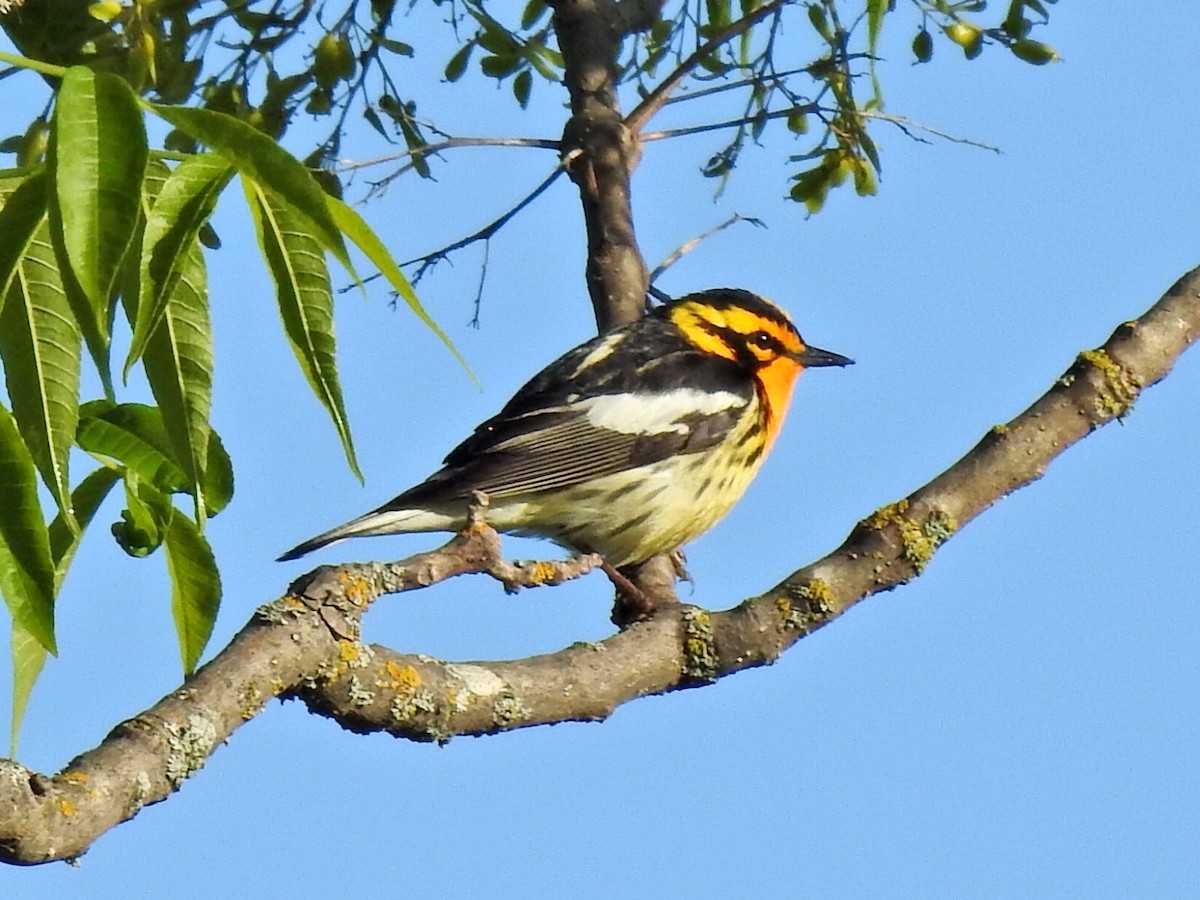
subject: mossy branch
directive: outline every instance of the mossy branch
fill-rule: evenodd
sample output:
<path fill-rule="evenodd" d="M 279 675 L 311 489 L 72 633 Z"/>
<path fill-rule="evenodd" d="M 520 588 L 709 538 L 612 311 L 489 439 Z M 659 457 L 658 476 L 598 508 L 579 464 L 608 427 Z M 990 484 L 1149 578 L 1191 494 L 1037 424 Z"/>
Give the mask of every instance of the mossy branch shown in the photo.
<path fill-rule="evenodd" d="M 381 731 L 424 742 L 566 721 L 597 721 L 635 698 L 708 684 L 740 670 L 772 662 L 802 637 L 831 622 L 863 599 L 907 582 L 928 565 L 939 545 L 1002 497 L 1042 476 L 1052 459 L 1102 425 L 1126 414 L 1141 391 L 1167 375 L 1182 352 L 1200 337 L 1200 272 L 1199 268 L 1182 277 L 1142 318 L 1120 325 L 1103 347 L 1084 352 L 1044 395 L 1011 422 L 995 427 L 964 457 L 915 493 L 864 518 L 835 552 L 796 572 L 775 587 L 726 611 L 709 612 L 690 605 L 670 608 L 599 643 L 573 645 L 553 654 L 500 662 L 447 662 L 360 642 L 361 614 L 382 595 L 421 587 L 466 572 L 489 572 L 511 588 L 554 582 L 581 574 L 597 562 L 593 559 L 512 567 L 502 560 L 494 532 L 477 527 L 438 550 L 397 563 L 324 567 L 296 582 L 285 596 L 261 608 L 230 644 L 175 691 L 141 714 L 117 726 L 101 743 L 49 778 L 10 761 L 0 762 L 0 861 L 31 864 L 79 856 L 104 832 L 174 793 L 242 723 L 258 715 L 272 698 L 299 697 L 313 710 L 354 731 Z"/>

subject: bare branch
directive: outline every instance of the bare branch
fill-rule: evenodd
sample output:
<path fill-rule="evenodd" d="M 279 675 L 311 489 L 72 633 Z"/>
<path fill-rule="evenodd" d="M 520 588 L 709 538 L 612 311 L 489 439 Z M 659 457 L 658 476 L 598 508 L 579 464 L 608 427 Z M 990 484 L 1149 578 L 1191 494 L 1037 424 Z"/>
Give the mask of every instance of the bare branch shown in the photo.
<path fill-rule="evenodd" d="M 961 460 L 908 497 L 859 521 L 841 547 L 762 594 L 721 613 L 688 606 L 670 607 L 598 644 L 578 644 L 548 655 L 512 661 L 453 663 L 360 643 L 359 622 L 368 605 L 383 594 L 410 590 L 465 572 L 489 572 L 509 586 L 547 584 L 580 574 L 598 562 L 594 558 L 510 566 L 500 558 L 495 533 L 474 527 L 439 550 L 397 563 L 324 567 L 295 582 L 286 596 L 260 609 L 230 644 L 175 691 L 145 712 L 116 727 L 99 745 L 50 778 L 10 761 L 0 762 L 0 860 L 29 865 L 81 855 L 102 833 L 177 790 L 240 725 L 257 715 L 272 697 L 300 697 L 314 710 L 355 731 L 382 731 L 416 740 L 446 740 L 458 734 L 491 734 L 539 724 L 605 719 L 617 706 L 642 696 L 703 685 L 737 671 L 771 662 L 805 635 L 828 624 L 861 600 L 909 581 L 928 565 L 938 546 L 996 501 L 1040 477 L 1058 454 L 1102 425 L 1127 414 L 1141 391 L 1165 377 L 1182 353 L 1200 337 L 1200 267 L 1181 278 L 1144 316 L 1119 326 L 1102 347 L 1084 352 L 1041 398 L 1009 423 L 995 427 Z"/>

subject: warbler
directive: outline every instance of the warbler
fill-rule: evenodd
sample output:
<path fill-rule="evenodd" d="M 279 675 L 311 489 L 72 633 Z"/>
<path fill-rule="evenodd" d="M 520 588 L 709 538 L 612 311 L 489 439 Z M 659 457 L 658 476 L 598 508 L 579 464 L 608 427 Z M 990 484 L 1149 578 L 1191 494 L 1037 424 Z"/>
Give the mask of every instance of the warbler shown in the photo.
<path fill-rule="evenodd" d="M 346 537 L 432 531 L 462 531 L 477 491 L 487 495 L 486 523 L 499 531 L 548 538 L 575 551 L 599 553 L 611 567 L 629 566 L 675 550 L 708 530 L 730 510 L 754 477 L 780 431 L 797 377 L 805 367 L 846 366 L 854 360 L 806 344 L 786 314 L 769 300 L 741 289 L 714 289 L 691 294 L 650 310 L 642 319 L 616 328 L 565 353 L 526 383 L 495 417 L 488 419 L 446 457 L 443 469 L 376 509 L 302 543 L 279 557 L 288 561 Z"/>

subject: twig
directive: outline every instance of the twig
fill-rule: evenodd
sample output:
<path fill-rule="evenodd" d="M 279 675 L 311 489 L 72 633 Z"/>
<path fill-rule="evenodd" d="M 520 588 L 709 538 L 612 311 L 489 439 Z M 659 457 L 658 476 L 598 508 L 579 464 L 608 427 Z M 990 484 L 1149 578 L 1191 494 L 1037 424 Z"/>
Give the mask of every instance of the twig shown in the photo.
<path fill-rule="evenodd" d="M 417 265 L 418 269 L 413 278 L 414 283 L 420 280 L 430 267 L 443 260 L 450 254 L 480 240 L 488 240 L 513 218 L 550 187 L 565 171 L 568 164 L 577 155 L 577 151 L 566 155 L 546 178 L 525 197 L 509 210 L 479 230 L 439 249 L 403 262 L 401 266 Z"/>
<path fill-rule="evenodd" d="M 913 134 L 912 130 L 919 130 L 950 142 L 962 144 L 990 151 L 1000 155 L 1003 151 L 999 147 L 982 142 L 948 133 L 901 116 L 893 115 L 871 110 L 861 110 L 860 114 L 865 118 L 875 119 L 893 124 L 908 136 L 917 141 L 928 143 L 925 139 Z"/>
<path fill-rule="evenodd" d="M 824 111 L 816 102 L 800 106 L 796 106 L 786 109 L 754 114 L 720 122 L 665 130 L 657 132 L 643 133 L 639 138 L 644 142 L 661 140 L 736 127 L 742 127 L 760 120 L 770 120 L 789 116 L 798 113 L 818 113 Z"/>
<path fill-rule="evenodd" d="M 771 0 L 773 1 L 731 23 L 703 44 L 689 56 L 640 103 L 625 118 L 625 125 L 633 135 L 638 135 L 653 115 L 666 103 L 670 96 L 688 74 L 707 56 L 720 46 L 748 29 L 763 19 L 777 12 L 793 0 Z"/>
<path fill-rule="evenodd" d="M 404 150 L 385 156 L 359 162 L 343 160 L 335 171 L 340 172 L 353 171 L 416 156 L 425 156 L 439 153 L 444 150 L 462 147 L 516 147 L 559 150 L 562 142 L 553 139 L 527 138 L 452 137 L 440 142 Z"/>
<path fill-rule="evenodd" d="M 736 213 L 725 221 L 686 241 L 665 257 L 651 273 L 650 278 L 651 284 L 670 267 L 676 263 L 682 256 L 691 251 L 704 240 L 739 222 L 746 222 L 765 229 L 767 225 L 760 219 Z"/>

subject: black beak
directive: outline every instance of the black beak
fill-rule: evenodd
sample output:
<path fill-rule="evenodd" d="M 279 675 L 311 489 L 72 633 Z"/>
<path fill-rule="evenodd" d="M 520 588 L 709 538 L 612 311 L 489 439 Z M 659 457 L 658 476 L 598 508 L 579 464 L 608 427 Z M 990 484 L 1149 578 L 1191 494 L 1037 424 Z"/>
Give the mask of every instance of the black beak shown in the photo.
<path fill-rule="evenodd" d="M 804 367 L 820 367 L 835 366 L 842 367 L 854 364 L 854 360 L 840 354 L 810 346 L 807 346 L 803 351 L 793 354 L 793 358 Z"/>

